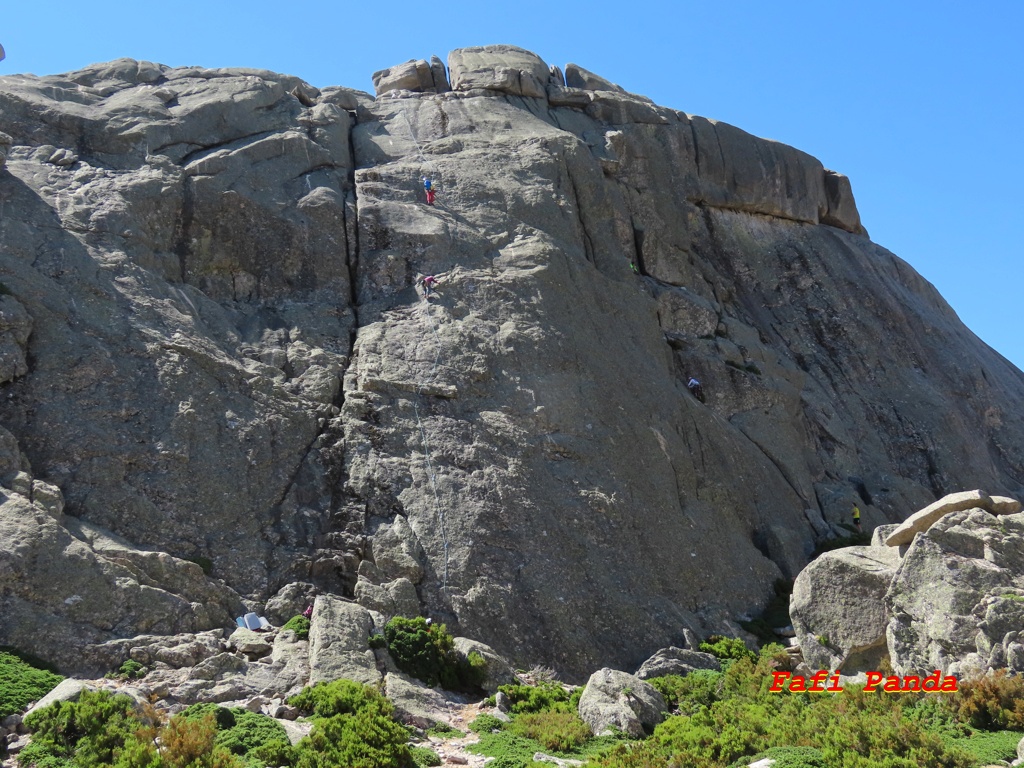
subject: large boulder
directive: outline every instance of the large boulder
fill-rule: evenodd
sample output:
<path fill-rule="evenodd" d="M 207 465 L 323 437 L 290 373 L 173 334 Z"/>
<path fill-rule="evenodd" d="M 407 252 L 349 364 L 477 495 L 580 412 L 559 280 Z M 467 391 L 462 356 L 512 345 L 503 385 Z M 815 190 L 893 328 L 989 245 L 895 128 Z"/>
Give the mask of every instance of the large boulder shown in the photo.
<path fill-rule="evenodd" d="M 886 634 L 893 668 L 898 674 L 927 674 L 938 668 L 945 674 L 959 674 L 1007 666 L 1023 616 L 1017 604 L 1024 593 L 1024 514 L 995 517 L 983 509 L 973 508 L 947 514 L 913 539 L 885 597 L 890 616 Z"/>
<path fill-rule="evenodd" d="M 309 636 L 310 684 L 344 678 L 367 684 L 375 684 L 381 680 L 373 652 L 369 647 L 369 637 L 374 623 L 369 611 L 361 606 L 331 595 L 320 595 L 315 600 Z"/>
<path fill-rule="evenodd" d="M 495 694 L 499 686 L 518 682 L 515 672 L 506 660 L 499 655 L 487 644 L 464 637 L 455 637 L 453 643 L 456 650 L 463 655 L 468 657 L 470 653 L 478 653 L 485 662 L 485 676 L 481 684 L 482 689 L 489 694 Z"/>
<path fill-rule="evenodd" d="M 672 647 L 660 649 L 642 664 L 635 674 L 640 679 L 644 680 L 669 675 L 685 676 L 696 670 L 721 670 L 720 661 L 711 654 L 672 646 Z"/>
<path fill-rule="evenodd" d="M 899 552 L 890 548 L 868 547 L 849 547 L 824 553 L 807 566 L 796 578 L 790 602 L 790 616 L 805 661 L 811 669 L 841 670 L 846 674 L 878 669 L 879 662 L 887 655 L 886 632 L 889 617 L 886 608 L 885 597 L 900 564 Z"/>
<path fill-rule="evenodd" d="M 992 500 L 984 491 L 975 490 L 949 494 L 911 515 L 885 539 L 886 546 L 895 547 L 911 543 L 915 534 L 926 531 L 933 524 L 948 514 L 971 508 L 988 509 L 992 504 Z"/>
<path fill-rule="evenodd" d="M 516 46 L 504 45 L 490 45 L 457 49 L 449 53 L 448 62 L 452 89 L 456 91 L 467 91 L 473 89 L 484 89 L 498 91 L 513 95 L 543 98 L 546 94 L 545 88 L 549 74 L 549 67 L 539 56 Z"/>
<path fill-rule="evenodd" d="M 600 735 L 613 726 L 632 738 L 641 738 L 663 720 L 666 706 L 663 696 L 652 686 L 637 677 L 624 672 L 603 668 L 591 676 L 579 701 L 579 715 L 595 735 Z"/>

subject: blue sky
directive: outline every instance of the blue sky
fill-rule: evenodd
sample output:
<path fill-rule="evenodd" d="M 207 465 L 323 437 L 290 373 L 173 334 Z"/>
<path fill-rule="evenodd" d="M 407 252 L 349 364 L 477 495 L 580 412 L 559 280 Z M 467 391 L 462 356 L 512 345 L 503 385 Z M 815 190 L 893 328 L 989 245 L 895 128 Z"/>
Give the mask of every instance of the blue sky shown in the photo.
<path fill-rule="evenodd" d="M 38 1 L 7 4 L 0 16 L 0 42 L 8 52 L 0 73 L 53 74 L 124 56 L 176 65 L 251 66 L 299 75 L 316 86 L 341 85 L 372 91 L 371 72 L 412 58 L 445 57 L 452 48 L 502 42 L 534 50 L 550 64 L 575 62 L 664 105 L 734 124 L 752 133 L 796 146 L 850 177 L 863 220 L 873 239 L 907 260 L 939 289 L 963 320 L 979 337 L 1024 369 L 1024 336 L 1018 333 L 1018 292 L 1024 285 L 1021 245 L 1022 123 L 1024 119 L 1024 4 L 1018 0 L 980 0 L 974 8 L 963 2 L 900 0 L 837 3 L 793 1 L 665 2 L 466 2 L 278 2 L 75 3 Z"/>

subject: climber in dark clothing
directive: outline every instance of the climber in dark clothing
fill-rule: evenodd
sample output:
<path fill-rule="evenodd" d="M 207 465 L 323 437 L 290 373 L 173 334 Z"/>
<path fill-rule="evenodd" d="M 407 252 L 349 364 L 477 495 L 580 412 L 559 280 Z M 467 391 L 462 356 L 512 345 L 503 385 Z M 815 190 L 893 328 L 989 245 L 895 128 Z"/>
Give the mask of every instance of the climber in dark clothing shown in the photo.
<path fill-rule="evenodd" d="M 702 387 L 699 381 L 692 376 L 687 383 L 687 388 L 694 397 L 703 403 L 704 401 L 704 395 Z"/>

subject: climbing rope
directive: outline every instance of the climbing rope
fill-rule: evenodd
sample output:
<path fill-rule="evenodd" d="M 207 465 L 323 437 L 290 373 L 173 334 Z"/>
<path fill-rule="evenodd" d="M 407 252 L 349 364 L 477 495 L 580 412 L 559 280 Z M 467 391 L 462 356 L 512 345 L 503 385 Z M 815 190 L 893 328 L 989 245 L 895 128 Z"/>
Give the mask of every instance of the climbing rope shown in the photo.
<path fill-rule="evenodd" d="M 423 151 L 423 147 L 417 138 L 411 122 L 408 117 L 405 111 L 401 111 L 400 114 L 405 121 L 409 131 L 410 136 L 417 148 L 417 153 L 420 160 L 430 168 L 430 177 L 432 185 L 436 176 L 440 176 L 437 166 L 430 160 L 426 156 Z"/>
<path fill-rule="evenodd" d="M 443 543 L 444 559 L 442 579 L 442 591 L 447 593 L 447 586 L 449 567 L 449 542 L 446 526 L 446 517 L 442 507 L 437 487 L 436 476 L 432 461 L 430 448 L 425 429 L 419 413 L 418 403 L 414 401 L 414 410 L 419 430 L 428 472 L 435 502 L 435 510 Z M 427 301 L 425 309 L 435 341 L 436 351 L 433 366 L 428 376 L 428 380 L 433 380 L 440 360 L 441 352 L 441 343 L 437 330 L 430 313 L 430 305 Z M 424 385 L 421 384 L 417 391 L 418 396 L 423 394 Z"/>

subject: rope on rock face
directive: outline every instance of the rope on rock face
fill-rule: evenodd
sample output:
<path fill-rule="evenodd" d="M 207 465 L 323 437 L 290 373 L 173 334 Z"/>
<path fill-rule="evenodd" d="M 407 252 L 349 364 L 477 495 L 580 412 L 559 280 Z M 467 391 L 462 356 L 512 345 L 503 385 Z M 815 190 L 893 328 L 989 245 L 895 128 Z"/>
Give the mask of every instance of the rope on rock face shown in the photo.
<path fill-rule="evenodd" d="M 442 579 L 442 590 L 447 594 L 447 586 L 449 566 L 449 542 L 446 527 L 446 517 L 442 507 L 437 487 L 436 476 L 431 458 L 429 444 L 424 426 L 419 413 L 418 403 L 414 401 L 414 410 L 421 437 L 425 459 L 435 501 L 435 510 L 438 520 L 443 544 L 444 556 L 444 562 Z M 434 336 L 436 347 L 435 359 L 428 378 L 432 380 L 439 364 L 441 353 L 441 344 L 436 327 L 430 314 L 430 305 L 427 301 L 425 310 Z M 424 385 L 421 384 L 417 391 L 418 395 L 423 393 Z"/>
<path fill-rule="evenodd" d="M 417 153 L 420 160 L 430 168 L 430 175 L 431 183 L 433 184 L 435 176 L 439 176 L 437 166 L 425 156 L 422 146 L 417 138 L 411 122 L 408 117 L 405 111 L 401 111 L 400 114 L 405 121 L 409 131 L 410 136 L 417 147 Z"/>

